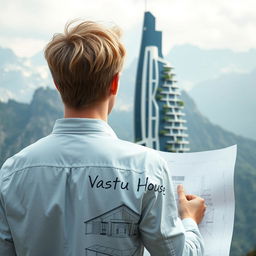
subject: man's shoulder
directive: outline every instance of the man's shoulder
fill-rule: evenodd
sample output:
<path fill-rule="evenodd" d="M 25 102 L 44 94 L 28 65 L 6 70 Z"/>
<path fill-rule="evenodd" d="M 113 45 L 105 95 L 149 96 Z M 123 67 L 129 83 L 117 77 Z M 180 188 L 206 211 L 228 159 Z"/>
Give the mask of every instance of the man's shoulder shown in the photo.
<path fill-rule="evenodd" d="M 157 150 L 152 149 L 135 143 L 119 139 L 117 143 L 118 143 L 118 146 L 113 145 L 114 148 L 115 146 L 115 151 L 120 153 L 119 154 L 118 160 L 122 162 L 122 158 L 126 159 L 137 168 L 142 168 L 145 170 L 160 169 L 165 165 L 165 161 L 162 157 Z"/>
<path fill-rule="evenodd" d="M 94 140 L 87 139 L 83 140 L 79 138 L 72 138 L 68 139 L 53 135 L 49 135 L 28 146 L 7 160 L 2 167 L 0 174 L 0 179 L 7 177 L 14 173 L 28 168 L 41 166 L 70 167 L 95 165 L 112 166 L 117 168 L 133 170 L 137 172 L 155 172 L 162 169 L 165 162 L 156 150 L 127 141 L 119 139 L 112 139 L 112 138 L 104 140 L 103 138 Z"/>
<path fill-rule="evenodd" d="M 45 141 L 49 141 L 47 136 L 46 136 L 27 146 L 9 158 L 5 161 L 1 168 L 0 177 L 0 179 L 7 177 L 13 173 L 22 169 L 26 168 L 26 167 L 31 165 L 32 163 L 33 158 L 41 156 L 40 155 L 38 151 L 41 149 L 40 151 L 44 151 L 44 150 L 43 146 Z"/>

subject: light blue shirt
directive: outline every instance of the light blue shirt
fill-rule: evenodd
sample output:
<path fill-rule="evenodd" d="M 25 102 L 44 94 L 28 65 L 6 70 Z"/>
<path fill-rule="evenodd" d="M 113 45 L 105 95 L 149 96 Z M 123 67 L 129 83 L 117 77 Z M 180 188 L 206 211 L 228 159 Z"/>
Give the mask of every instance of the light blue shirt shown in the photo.
<path fill-rule="evenodd" d="M 128 256 L 141 256 L 145 246 L 152 256 L 203 255 L 203 242 L 196 223 L 191 219 L 179 220 L 170 172 L 165 161 L 154 150 L 118 139 L 114 132 L 105 121 L 94 119 L 77 119 L 60 119 L 56 121 L 53 131 L 50 135 L 27 147 L 17 154 L 6 161 L 0 172 L 0 256 L 7 256 L 15 255 L 22 256 L 91 256 L 95 255 Z"/>

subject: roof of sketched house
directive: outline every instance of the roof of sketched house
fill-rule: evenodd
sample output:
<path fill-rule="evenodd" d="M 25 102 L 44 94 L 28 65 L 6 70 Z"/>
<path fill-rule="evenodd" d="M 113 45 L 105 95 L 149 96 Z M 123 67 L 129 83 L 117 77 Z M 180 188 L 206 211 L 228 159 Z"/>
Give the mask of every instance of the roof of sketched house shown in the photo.
<path fill-rule="evenodd" d="M 87 223 L 100 218 L 105 217 L 108 215 L 110 215 L 115 211 L 122 208 L 127 211 L 133 215 L 133 219 L 135 217 L 137 221 L 140 217 L 140 215 L 133 210 L 131 208 L 124 204 L 121 205 L 110 210 L 102 214 L 88 220 L 83 223 Z"/>

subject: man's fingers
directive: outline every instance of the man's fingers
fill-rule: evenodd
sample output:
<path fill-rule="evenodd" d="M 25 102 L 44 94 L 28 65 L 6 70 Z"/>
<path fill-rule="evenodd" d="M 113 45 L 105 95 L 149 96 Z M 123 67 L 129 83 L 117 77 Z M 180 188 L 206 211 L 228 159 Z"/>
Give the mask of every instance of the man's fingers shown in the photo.
<path fill-rule="evenodd" d="M 186 195 L 186 199 L 189 201 L 195 199 L 197 196 L 189 194 L 190 195 Z"/>
<path fill-rule="evenodd" d="M 177 191 L 179 199 L 186 199 L 186 197 L 184 189 L 182 184 L 179 184 L 177 187 Z"/>

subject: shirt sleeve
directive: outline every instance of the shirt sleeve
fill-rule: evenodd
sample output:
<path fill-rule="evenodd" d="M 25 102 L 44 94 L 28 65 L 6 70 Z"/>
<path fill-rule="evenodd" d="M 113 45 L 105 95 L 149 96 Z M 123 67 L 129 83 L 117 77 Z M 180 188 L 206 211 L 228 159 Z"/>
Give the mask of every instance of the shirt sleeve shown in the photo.
<path fill-rule="evenodd" d="M 14 245 L 10 229 L 7 221 L 6 216 L 4 209 L 4 206 L 2 198 L 1 191 L 0 192 L 0 255 L 9 256 L 16 256 L 15 248 Z M 0 189 L 2 185 L 1 181 L 0 180 Z"/>
<path fill-rule="evenodd" d="M 146 248 L 152 256 L 203 256 L 204 248 L 203 241 L 196 223 L 192 219 L 188 218 L 181 221 L 178 215 L 172 180 L 166 163 L 162 170 L 161 174 L 157 175 L 156 180 L 162 184 L 158 184 L 163 187 L 163 192 L 148 190 L 143 199 L 143 208 L 141 220 L 139 228 L 143 243 Z"/>

